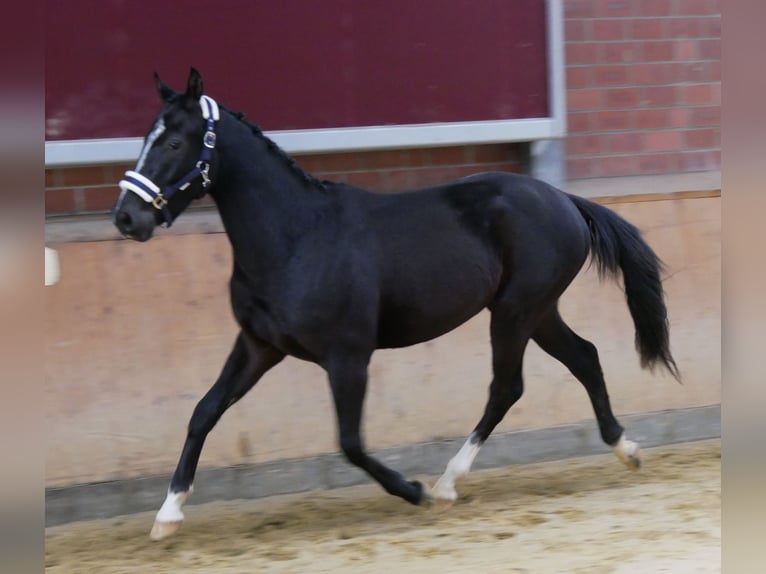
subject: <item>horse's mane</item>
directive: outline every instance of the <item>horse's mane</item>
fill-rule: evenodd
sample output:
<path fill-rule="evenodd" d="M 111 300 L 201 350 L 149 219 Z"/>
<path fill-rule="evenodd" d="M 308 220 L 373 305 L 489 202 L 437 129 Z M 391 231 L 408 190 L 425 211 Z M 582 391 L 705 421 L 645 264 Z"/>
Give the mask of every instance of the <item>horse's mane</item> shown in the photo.
<path fill-rule="evenodd" d="M 249 127 L 254 135 L 265 142 L 268 150 L 273 154 L 280 158 L 288 167 L 292 171 L 300 176 L 307 182 L 323 191 L 328 190 L 325 182 L 315 177 L 302 169 L 293 158 L 272 140 L 264 134 L 260 127 L 246 120 L 244 112 L 234 112 L 225 108 L 219 104 L 219 107 L 229 112 L 239 121 Z"/>

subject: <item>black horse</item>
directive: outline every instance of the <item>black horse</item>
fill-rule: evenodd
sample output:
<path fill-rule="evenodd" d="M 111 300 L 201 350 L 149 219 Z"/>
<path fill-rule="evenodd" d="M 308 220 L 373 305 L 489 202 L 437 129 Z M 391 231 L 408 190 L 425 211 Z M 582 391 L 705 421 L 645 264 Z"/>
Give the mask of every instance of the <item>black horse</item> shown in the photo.
<path fill-rule="evenodd" d="M 112 219 L 124 237 L 147 242 L 158 225 L 168 225 L 195 199 L 209 193 L 215 201 L 233 249 L 233 272 L 230 282 L 231 304 L 241 330 L 219 378 L 194 409 L 180 459 L 151 535 L 157 539 L 176 531 L 184 517 L 181 508 L 191 490 L 204 439 L 226 410 L 252 388 L 264 374 L 288 355 L 319 364 L 328 374 L 337 415 L 340 447 L 349 461 L 365 471 L 388 492 L 414 504 L 456 499 L 454 480 L 467 473 L 480 447 L 523 392 L 522 358 L 529 339 L 566 366 L 584 386 L 592 403 L 603 440 L 628 467 L 639 467 L 638 446 L 627 439 L 612 411 L 595 346 L 574 333 L 559 315 L 558 300 L 591 254 L 601 277 L 622 272 L 627 303 L 634 322 L 636 345 L 643 367 L 663 366 L 680 381 L 669 347 L 668 323 L 660 274 L 662 264 L 636 228 L 609 209 L 526 176 L 508 173 L 481 173 L 438 186 L 400 194 L 375 194 L 350 185 L 318 180 L 306 173 L 258 128 L 204 96 L 201 76 L 192 68 L 185 93 L 176 93 L 154 75 L 163 107 L 146 140 L 135 170 L 127 172 Z M 493 378 L 483 416 L 433 489 L 405 478 L 367 454 L 360 433 L 370 357 L 376 349 L 403 347 L 430 340 L 457 327 L 486 308 L 490 311 Z"/>

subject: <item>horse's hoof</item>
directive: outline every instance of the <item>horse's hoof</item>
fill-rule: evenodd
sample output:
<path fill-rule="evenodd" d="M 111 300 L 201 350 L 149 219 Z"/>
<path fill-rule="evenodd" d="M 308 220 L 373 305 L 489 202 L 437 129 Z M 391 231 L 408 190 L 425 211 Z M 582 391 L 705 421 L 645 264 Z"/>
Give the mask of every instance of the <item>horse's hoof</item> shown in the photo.
<path fill-rule="evenodd" d="M 174 534 L 180 527 L 182 523 L 181 521 L 171 522 L 165 522 L 155 521 L 150 534 L 150 538 L 153 540 L 161 540 Z"/>
<path fill-rule="evenodd" d="M 431 492 L 436 499 L 453 502 L 459 498 L 453 482 L 448 482 L 441 477 L 436 483 Z"/>
<path fill-rule="evenodd" d="M 641 452 L 638 444 L 632 441 L 626 440 L 623 435 L 613 449 L 615 454 L 621 462 L 627 466 L 631 470 L 638 470 L 641 466 Z"/>

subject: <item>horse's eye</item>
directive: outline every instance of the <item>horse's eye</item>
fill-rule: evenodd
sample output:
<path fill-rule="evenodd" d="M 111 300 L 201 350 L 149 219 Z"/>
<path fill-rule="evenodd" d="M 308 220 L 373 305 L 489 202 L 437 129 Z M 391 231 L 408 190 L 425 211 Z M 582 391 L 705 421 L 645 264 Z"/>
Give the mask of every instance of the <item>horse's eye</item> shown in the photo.
<path fill-rule="evenodd" d="M 172 139 L 174 140 L 170 140 L 168 145 L 171 149 L 175 150 L 179 149 L 181 145 L 181 141 L 177 139 Z"/>

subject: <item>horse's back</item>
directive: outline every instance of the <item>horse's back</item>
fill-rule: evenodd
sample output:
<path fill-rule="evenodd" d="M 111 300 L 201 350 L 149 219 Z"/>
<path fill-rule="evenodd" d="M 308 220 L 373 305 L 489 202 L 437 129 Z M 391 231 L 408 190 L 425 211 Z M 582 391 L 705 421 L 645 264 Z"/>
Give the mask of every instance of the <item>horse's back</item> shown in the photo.
<path fill-rule="evenodd" d="M 539 290 L 555 284 L 568 284 L 587 256 L 587 228 L 575 208 L 563 193 L 533 178 L 501 172 L 489 172 L 466 177 L 444 185 L 398 194 L 367 194 L 360 198 L 356 217 L 364 220 L 366 239 L 359 247 L 366 257 L 372 257 L 378 281 L 379 345 L 385 347 L 404 346 L 433 338 L 453 329 L 496 301 L 509 282 L 527 283 L 526 290 Z"/>

